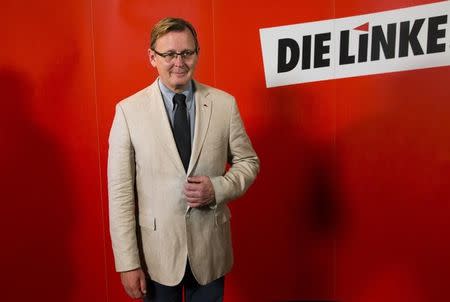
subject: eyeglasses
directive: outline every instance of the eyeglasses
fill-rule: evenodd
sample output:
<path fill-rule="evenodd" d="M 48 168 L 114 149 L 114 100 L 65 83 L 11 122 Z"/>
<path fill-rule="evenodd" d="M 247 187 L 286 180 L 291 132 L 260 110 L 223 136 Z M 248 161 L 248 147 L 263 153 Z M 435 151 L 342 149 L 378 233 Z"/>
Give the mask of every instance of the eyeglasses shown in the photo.
<path fill-rule="evenodd" d="M 197 52 L 196 50 L 189 50 L 189 49 L 179 52 L 171 51 L 163 53 L 161 53 L 157 51 L 154 49 L 152 49 L 155 53 L 165 59 L 166 62 L 169 63 L 171 62 L 179 56 L 185 61 L 192 59 Z"/>

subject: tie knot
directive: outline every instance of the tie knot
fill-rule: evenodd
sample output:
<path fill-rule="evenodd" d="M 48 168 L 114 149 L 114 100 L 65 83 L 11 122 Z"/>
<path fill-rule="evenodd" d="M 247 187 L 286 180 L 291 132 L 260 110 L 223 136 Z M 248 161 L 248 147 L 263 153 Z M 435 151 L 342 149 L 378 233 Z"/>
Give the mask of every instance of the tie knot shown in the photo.
<path fill-rule="evenodd" d="M 186 101 L 185 103 L 186 97 L 184 94 L 180 94 L 178 93 L 174 95 L 173 100 L 174 104 L 178 104 L 177 105 L 182 107 L 186 107 Z"/>

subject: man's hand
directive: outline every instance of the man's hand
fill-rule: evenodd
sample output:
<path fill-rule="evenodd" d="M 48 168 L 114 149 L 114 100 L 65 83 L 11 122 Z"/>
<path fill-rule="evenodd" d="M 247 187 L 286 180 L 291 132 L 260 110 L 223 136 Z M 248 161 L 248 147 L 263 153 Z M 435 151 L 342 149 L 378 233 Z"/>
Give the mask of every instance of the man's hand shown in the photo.
<path fill-rule="evenodd" d="M 204 206 L 212 202 L 215 198 L 215 194 L 213 186 L 209 177 L 207 176 L 195 176 L 191 177 L 188 177 L 187 181 L 188 181 L 185 185 L 184 192 L 188 205 L 193 208 L 198 207 Z"/>
<path fill-rule="evenodd" d="M 145 277 L 144 273 L 141 268 L 134 270 L 120 273 L 121 280 L 125 290 L 130 297 L 134 299 L 139 299 L 143 298 L 146 294 L 146 284 Z"/>

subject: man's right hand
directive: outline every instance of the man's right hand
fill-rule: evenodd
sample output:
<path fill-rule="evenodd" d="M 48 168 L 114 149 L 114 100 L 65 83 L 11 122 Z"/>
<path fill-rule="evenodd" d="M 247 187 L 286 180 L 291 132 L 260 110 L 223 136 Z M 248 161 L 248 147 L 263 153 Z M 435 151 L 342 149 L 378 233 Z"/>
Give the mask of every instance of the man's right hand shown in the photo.
<path fill-rule="evenodd" d="M 143 298 L 146 294 L 146 284 L 145 275 L 141 268 L 137 269 L 120 273 L 121 280 L 125 290 L 130 297 L 134 299 L 139 299 Z"/>

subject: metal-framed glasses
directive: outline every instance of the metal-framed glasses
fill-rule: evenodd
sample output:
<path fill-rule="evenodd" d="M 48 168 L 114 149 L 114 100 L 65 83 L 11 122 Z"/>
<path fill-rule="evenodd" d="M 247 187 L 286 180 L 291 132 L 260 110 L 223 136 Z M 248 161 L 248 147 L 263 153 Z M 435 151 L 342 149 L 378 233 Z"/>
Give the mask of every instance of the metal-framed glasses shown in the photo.
<path fill-rule="evenodd" d="M 176 59 L 177 57 L 178 56 L 179 56 L 185 61 L 191 60 L 197 52 L 196 50 L 191 50 L 187 49 L 180 52 L 170 51 L 163 53 L 161 53 L 157 51 L 154 49 L 152 49 L 155 53 L 165 59 L 166 62 L 169 63 Z"/>

